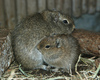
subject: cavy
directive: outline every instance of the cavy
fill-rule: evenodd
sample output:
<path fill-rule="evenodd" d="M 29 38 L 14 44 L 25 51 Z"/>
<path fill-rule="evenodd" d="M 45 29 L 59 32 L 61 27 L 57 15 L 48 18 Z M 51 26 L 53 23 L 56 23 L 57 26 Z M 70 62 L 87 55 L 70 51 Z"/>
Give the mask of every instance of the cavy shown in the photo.
<path fill-rule="evenodd" d="M 72 33 L 72 32 L 74 29 L 75 28 L 73 20 L 68 15 L 64 15 L 56 11 L 52 11 L 46 10 L 48 11 L 44 11 L 41 13 L 37 13 L 32 16 L 30 16 L 22 20 L 15 28 L 12 32 L 12 45 L 15 57 L 15 58 L 19 64 L 20 64 L 26 69 L 34 69 L 39 68 L 46 69 L 46 67 L 47 66 L 43 65 L 43 57 L 41 53 L 37 50 L 36 46 L 41 40 L 42 39 L 46 36 L 48 36 L 54 34 L 68 34 Z"/>
<path fill-rule="evenodd" d="M 61 68 L 65 70 L 64 71 L 68 72 L 69 74 L 71 69 L 73 73 L 75 70 L 75 65 L 78 59 L 80 52 L 80 47 L 78 42 L 74 37 L 70 35 L 58 34 L 59 35 L 55 35 L 47 37 L 46 37 L 42 40 L 40 42 L 37 46 L 37 48 L 43 55 L 43 59 L 48 65 L 56 68 L 59 69 Z"/>

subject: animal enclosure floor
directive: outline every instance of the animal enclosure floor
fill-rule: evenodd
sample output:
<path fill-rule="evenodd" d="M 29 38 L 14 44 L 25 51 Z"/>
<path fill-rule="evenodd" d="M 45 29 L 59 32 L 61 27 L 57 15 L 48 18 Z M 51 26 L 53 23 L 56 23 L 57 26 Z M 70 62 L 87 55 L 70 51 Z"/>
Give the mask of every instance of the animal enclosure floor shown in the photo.
<path fill-rule="evenodd" d="M 13 62 L 9 68 L 4 74 L 1 79 L 2 80 L 8 80 L 6 79 L 11 80 L 100 80 L 100 74 L 96 75 L 95 79 L 94 77 L 95 73 L 97 69 L 96 70 L 95 63 L 92 59 L 88 58 L 90 59 L 88 59 L 84 62 L 81 60 L 79 61 L 77 67 L 77 71 L 75 75 L 68 75 L 68 73 L 64 73 L 59 71 L 60 72 L 55 72 L 42 70 L 40 69 L 35 70 L 31 71 L 33 70 L 29 71 L 23 71 L 22 68 L 20 68 L 18 64 L 15 62 Z"/>

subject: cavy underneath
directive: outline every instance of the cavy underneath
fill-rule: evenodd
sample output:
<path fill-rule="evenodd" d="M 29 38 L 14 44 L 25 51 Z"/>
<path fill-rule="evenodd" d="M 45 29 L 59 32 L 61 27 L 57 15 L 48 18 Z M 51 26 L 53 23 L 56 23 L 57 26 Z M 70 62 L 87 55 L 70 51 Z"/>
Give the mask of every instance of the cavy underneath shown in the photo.
<path fill-rule="evenodd" d="M 52 67 L 56 67 L 56 69 L 60 69 L 61 68 L 65 71 L 69 73 L 70 73 L 70 70 L 75 71 L 75 65 L 78 59 L 80 52 L 80 48 L 78 42 L 74 37 L 70 35 L 66 35 L 62 34 L 63 35 L 55 35 L 47 37 L 46 37 L 37 45 L 37 49 L 43 54 L 43 58 L 46 63 L 50 66 Z"/>

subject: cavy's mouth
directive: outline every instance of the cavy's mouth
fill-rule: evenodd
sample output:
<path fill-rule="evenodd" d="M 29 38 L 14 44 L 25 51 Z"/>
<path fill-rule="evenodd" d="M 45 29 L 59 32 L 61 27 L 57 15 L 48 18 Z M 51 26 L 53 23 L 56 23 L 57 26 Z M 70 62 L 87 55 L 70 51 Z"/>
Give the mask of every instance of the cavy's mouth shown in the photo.
<path fill-rule="evenodd" d="M 72 27 L 72 31 L 76 30 L 75 29 L 75 25 L 73 23 Z"/>
<path fill-rule="evenodd" d="M 47 66 L 49 65 L 44 61 L 43 60 L 43 64 Z"/>

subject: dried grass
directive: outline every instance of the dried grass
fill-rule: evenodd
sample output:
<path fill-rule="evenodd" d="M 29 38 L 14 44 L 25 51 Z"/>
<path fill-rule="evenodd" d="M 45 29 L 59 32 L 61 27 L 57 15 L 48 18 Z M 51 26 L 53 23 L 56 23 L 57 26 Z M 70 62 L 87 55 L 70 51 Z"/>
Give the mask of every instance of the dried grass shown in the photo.
<path fill-rule="evenodd" d="M 47 71 L 36 69 L 38 70 L 28 71 L 23 71 L 21 67 L 16 64 L 16 62 L 14 62 L 4 74 L 1 79 L 2 80 L 100 80 L 100 74 L 97 73 L 100 72 L 99 69 L 100 71 L 100 64 L 97 70 L 95 67 L 94 59 L 92 58 L 87 58 L 89 59 L 84 58 L 80 58 L 82 59 L 77 63 L 76 68 L 77 66 L 77 70 L 76 72 L 77 74 L 69 76 L 67 73 L 57 72 Z M 83 62 L 84 61 L 86 62 Z"/>

